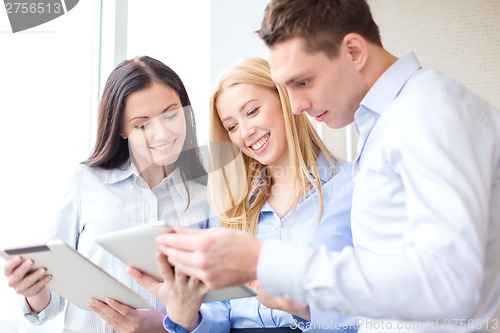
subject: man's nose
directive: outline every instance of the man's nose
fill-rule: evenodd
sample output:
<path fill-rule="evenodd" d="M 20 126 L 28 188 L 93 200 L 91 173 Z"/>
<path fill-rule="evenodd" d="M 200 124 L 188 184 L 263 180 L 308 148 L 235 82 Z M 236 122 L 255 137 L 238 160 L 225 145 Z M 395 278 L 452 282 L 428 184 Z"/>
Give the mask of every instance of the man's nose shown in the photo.
<path fill-rule="evenodd" d="M 310 107 L 303 95 L 299 92 L 295 90 L 288 90 L 289 99 L 290 99 L 291 110 L 294 115 L 298 115 L 303 112 L 307 111 Z"/>

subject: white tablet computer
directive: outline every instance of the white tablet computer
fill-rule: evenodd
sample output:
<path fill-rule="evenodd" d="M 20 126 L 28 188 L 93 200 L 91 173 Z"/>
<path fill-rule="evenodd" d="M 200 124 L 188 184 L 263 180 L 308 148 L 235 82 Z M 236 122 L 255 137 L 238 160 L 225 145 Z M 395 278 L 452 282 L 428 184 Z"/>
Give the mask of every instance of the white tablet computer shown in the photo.
<path fill-rule="evenodd" d="M 169 230 L 171 227 L 164 222 L 160 221 L 159 222 L 121 230 L 97 236 L 95 239 L 96 242 L 128 265 L 136 268 L 148 275 L 159 281 L 163 281 L 156 260 L 156 253 L 158 246 L 155 239 L 157 235 Z M 204 298 L 204 302 L 210 302 L 238 298 L 255 296 L 256 294 L 251 288 L 244 284 L 239 286 L 225 288 L 209 292 Z"/>
<path fill-rule="evenodd" d="M 22 256 L 25 259 L 32 259 L 34 262 L 34 269 L 44 267 L 47 269 L 47 273 L 53 276 L 52 280 L 47 284 L 47 287 L 66 299 L 83 310 L 90 310 L 87 306 L 90 299 L 93 298 L 103 301 L 108 297 L 112 298 L 133 308 L 150 308 L 151 306 L 145 299 L 133 291 L 86 258 L 74 249 L 62 241 L 58 240 L 54 240 L 43 245 L 14 248 L 0 250 L 0 256 L 7 260 L 16 255 Z"/>

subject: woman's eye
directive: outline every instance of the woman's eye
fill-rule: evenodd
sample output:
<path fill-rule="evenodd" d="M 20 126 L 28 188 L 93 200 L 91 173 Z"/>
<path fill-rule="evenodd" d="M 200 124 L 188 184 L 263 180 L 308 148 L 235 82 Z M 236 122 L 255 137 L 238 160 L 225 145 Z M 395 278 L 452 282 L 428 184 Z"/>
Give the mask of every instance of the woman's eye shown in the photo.
<path fill-rule="evenodd" d="M 305 81 L 298 82 L 297 85 L 302 86 L 304 87 L 305 85 L 306 87 L 309 82 L 309 80 L 303 80 Z"/>
<path fill-rule="evenodd" d="M 232 132 L 236 129 L 236 125 L 231 125 L 227 127 L 227 132 Z"/>
<path fill-rule="evenodd" d="M 260 108 L 261 107 L 256 107 L 258 108 L 255 108 L 251 110 L 247 113 L 248 116 L 252 116 L 258 113 L 258 112 Z"/>
<path fill-rule="evenodd" d="M 141 130 L 146 128 L 147 124 L 143 124 L 136 126 L 135 129 Z"/>
<path fill-rule="evenodd" d="M 167 113 L 164 117 L 164 119 L 173 119 L 177 116 L 177 112 L 171 112 Z"/>

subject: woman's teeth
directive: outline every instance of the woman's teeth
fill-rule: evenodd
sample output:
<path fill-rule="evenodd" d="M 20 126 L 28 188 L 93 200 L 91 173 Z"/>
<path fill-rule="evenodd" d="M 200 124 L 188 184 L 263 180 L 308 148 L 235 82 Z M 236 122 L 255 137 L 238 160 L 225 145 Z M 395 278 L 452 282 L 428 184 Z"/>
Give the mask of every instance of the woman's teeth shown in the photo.
<path fill-rule="evenodd" d="M 251 146 L 252 149 L 257 150 L 261 148 L 269 139 L 269 135 L 266 135 L 266 136 L 259 140 L 259 141 L 252 145 Z"/>
<path fill-rule="evenodd" d="M 171 143 L 166 144 L 162 146 L 153 147 L 151 148 L 158 151 L 167 149 L 171 147 L 174 143 L 175 142 L 171 142 Z"/>

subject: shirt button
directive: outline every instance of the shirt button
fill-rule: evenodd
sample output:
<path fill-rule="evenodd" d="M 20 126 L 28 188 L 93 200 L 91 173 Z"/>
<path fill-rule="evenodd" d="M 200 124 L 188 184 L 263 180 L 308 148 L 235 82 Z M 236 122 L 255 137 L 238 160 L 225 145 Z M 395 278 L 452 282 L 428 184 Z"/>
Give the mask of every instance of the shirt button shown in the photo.
<path fill-rule="evenodd" d="M 134 189 L 134 185 L 130 185 L 129 187 L 131 190 Z"/>
<path fill-rule="evenodd" d="M 154 202 L 153 198 L 152 200 L 151 198 L 148 202 L 149 204 L 153 204 Z"/>

